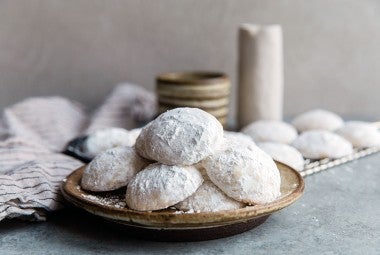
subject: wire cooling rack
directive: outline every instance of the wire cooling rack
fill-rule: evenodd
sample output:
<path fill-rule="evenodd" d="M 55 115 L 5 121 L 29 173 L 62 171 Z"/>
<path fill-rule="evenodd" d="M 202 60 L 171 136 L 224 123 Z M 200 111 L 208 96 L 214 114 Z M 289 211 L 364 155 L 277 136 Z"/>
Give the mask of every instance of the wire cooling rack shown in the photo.
<path fill-rule="evenodd" d="M 361 149 L 355 149 L 353 153 L 344 157 L 336 159 L 326 159 L 311 161 L 313 160 L 306 160 L 306 163 L 304 169 L 299 173 L 304 177 L 315 174 L 336 166 L 361 158 L 368 156 L 375 153 L 380 152 L 380 147 L 369 147 L 371 148 Z"/>

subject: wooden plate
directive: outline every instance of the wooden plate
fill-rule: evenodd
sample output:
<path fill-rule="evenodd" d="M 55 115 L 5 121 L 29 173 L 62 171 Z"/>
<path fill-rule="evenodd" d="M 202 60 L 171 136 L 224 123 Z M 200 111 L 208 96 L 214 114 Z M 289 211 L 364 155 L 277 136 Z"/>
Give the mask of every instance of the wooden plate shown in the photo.
<path fill-rule="evenodd" d="M 124 228 L 130 229 L 130 234 L 147 239 L 170 241 L 190 241 L 209 240 L 234 235 L 251 229 L 261 224 L 267 219 L 269 215 L 292 204 L 302 195 L 304 188 L 304 181 L 297 171 L 281 163 L 277 163 L 281 174 L 281 191 L 282 195 L 276 201 L 263 205 L 247 206 L 241 209 L 217 212 L 199 213 L 185 213 L 172 209 L 149 212 L 142 212 L 129 209 L 124 205 L 124 198 L 125 190 L 119 190 L 114 192 L 102 193 L 91 193 L 81 189 L 80 182 L 85 166 L 78 169 L 68 176 L 62 186 L 62 192 L 65 198 L 75 205 L 91 213 L 124 225 Z"/>

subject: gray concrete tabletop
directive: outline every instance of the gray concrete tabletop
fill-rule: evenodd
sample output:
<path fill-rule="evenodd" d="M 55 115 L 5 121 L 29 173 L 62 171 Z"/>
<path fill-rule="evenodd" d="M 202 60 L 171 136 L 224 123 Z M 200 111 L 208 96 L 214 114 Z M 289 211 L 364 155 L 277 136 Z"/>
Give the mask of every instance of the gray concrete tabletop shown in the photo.
<path fill-rule="evenodd" d="M 216 240 L 197 242 L 182 242 L 176 243 L 145 241 L 128 236 L 125 232 L 115 230 L 111 223 L 104 222 L 96 217 L 76 209 L 66 209 L 51 215 L 47 222 L 26 222 L 15 220 L 8 220 L 0 223 L 0 254 L 147 254 L 151 253 L 158 254 L 305 254 L 380 254 L 380 153 L 307 177 L 305 193 L 301 199 L 289 207 L 272 215 L 265 223 L 250 231 L 231 237 Z"/>

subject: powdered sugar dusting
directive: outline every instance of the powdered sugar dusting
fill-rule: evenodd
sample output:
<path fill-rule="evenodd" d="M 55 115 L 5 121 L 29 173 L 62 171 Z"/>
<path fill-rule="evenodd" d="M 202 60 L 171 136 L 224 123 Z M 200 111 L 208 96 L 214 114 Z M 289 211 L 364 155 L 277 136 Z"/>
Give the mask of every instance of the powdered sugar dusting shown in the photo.
<path fill-rule="evenodd" d="M 107 150 L 115 147 L 126 146 L 133 146 L 135 143 L 137 137 L 136 133 L 138 130 L 132 132 L 132 133 L 122 128 L 105 128 L 107 129 L 102 129 L 95 132 L 89 135 L 84 144 L 84 151 L 90 158 L 94 157 L 100 153 Z"/>
<path fill-rule="evenodd" d="M 205 159 L 202 163 L 210 179 L 213 183 L 230 197 L 238 201 L 251 204 L 260 204 L 274 201 L 280 194 L 280 186 L 281 180 L 279 171 L 272 158 L 256 146 L 251 146 L 247 147 L 231 144 L 224 150 L 219 151 L 213 155 Z"/>
<path fill-rule="evenodd" d="M 240 143 L 240 144 L 249 146 L 255 143 L 251 137 L 241 132 L 224 131 L 224 137 L 226 140 L 235 142 Z"/>
<path fill-rule="evenodd" d="M 155 163 L 140 172 L 132 179 L 127 188 L 126 199 L 128 206 L 133 209 L 143 211 L 158 210 L 167 208 L 183 200 L 193 194 L 198 188 L 202 184 L 203 180 L 201 173 L 193 166 L 186 166 L 182 167 L 178 166 L 169 166 Z"/>
<path fill-rule="evenodd" d="M 275 142 L 288 144 L 292 142 L 297 136 L 297 132 L 295 128 L 287 123 L 281 121 L 265 120 L 261 120 L 252 123 L 242 129 L 243 133 L 249 136 L 256 142 Z"/>
<path fill-rule="evenodd" d="M 342 137 L 338 135 L 328 131 L 320 130 L 311 130 L 303 133 L 294 141 L 292 145 L 301 152 L 304 157 L 312 159 L 333 158 L 339 158 L 352 153 L 353 149 L 351 143 Z"/>
<path fill-rule="evenodd" d="M 107 150 L 95 157 L 85 169 L 81 181 L 81 185 L 84 189 L 92 191 L 107 191 L 114 190 L 127 185 L 134 175 L 149 164 L 149 162 L 138 155 L 133 147 L 118 147 Z"/>
<path fill-rule="evenodd" d="M 380 131 L 373 125 L 371 123 L 359 121 L 349 121 L 345 123 L 345 126 L 338 130 L 337 133 L 352 143 L 354 147 L 361 148 L 376 147 L 380 147 Z"/>
<path fill-rule="evenodd" d="M 301 114 L 296 117 L 292 122 L 293 126 L 295 126 L 298 131 L 302 132 L 310 130 L 322 130 L 333 131 L 338 129 L 343 126 L 344 123 L 342 118 L 336 114 L 332 112 L 320 109 L 316 109 Z"/>
<path fill-rule="evenodd" d="M 276 143 L 270 142 L 266 142 L 264 143 L 259 143 L 257 144 L 262 150 L 270 155 L 273 159 L 283 163 L 299 171 L 303 170 L 305 162 L 303 157 L 301 153 L 296 149 L 293 147 L 286 144 Z"/>
<path fill-rule="evenodd" d="M 176 207 L 180 210 L 187 212 L 191 211 L 194 212 L 214 212 L 218 211 L 238 209 L 244 207 L 244 204 L 230 198 L 222 191 L 209 180 L 205 180 L 203 184 L 199 187 L 195 193 L 183 201 L 177 204 Z"/>
<path fill-rule="evenodd" d="M 111 206 L 117 208 L 124 208 L 126 207 L 126 203 L 120 196 L 116 195 L 99 196 L 95 195 L 87 194 L 81 194 L 82 197 L 98 204 L 105 206 Z"/>
<path fill-rule="evenodd" d="M 178 108 L 168 111 L 162 114 L 143 129 L 136 142 L 136 150 L 141 156 L 169 165 L 191 165 L 196 163 L 213 153 L 223 139 L 223 128 L 216 118 L 209 114 L 199 109 L 193 108 Z"/>

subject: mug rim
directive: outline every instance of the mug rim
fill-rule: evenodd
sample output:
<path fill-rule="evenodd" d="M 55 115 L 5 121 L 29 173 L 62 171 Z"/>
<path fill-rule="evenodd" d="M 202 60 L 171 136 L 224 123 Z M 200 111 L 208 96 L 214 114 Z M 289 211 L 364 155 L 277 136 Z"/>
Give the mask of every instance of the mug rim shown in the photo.
<path fill-rule="evenodd" d="M 168 72 L 160 74 L 155 78 L 158 83 L 173 84 L 213 84 L 218 83 L 229 82 L 228 76 L 225 73 L 216 71 L 182 71 L 178 72 Z"/>

